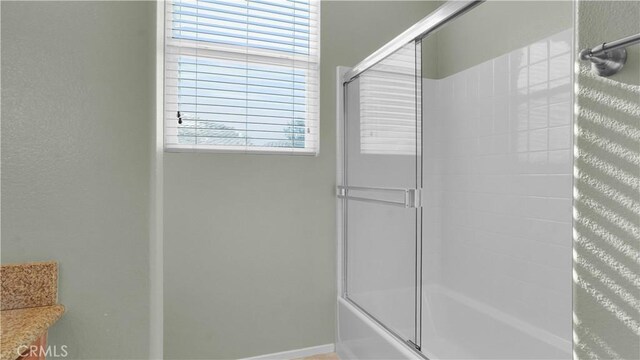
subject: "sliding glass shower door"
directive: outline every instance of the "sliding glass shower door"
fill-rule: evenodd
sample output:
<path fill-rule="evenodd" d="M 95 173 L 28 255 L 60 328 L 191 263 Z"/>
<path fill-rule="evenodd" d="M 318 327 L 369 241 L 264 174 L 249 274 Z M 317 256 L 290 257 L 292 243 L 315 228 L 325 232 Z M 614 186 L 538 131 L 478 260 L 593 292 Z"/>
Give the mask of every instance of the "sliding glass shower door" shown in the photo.
<path fill-rule="evenodd" d="M 340 196 L 344 199 L 345 297 L 399 337 L 419 348 L 420 342 L 421 273 L 419 257 L 421 253 L 421 148 L 421 45 L 411 42 L 369 69 L 345 85 L 344 186 L 340 187 Z"/>

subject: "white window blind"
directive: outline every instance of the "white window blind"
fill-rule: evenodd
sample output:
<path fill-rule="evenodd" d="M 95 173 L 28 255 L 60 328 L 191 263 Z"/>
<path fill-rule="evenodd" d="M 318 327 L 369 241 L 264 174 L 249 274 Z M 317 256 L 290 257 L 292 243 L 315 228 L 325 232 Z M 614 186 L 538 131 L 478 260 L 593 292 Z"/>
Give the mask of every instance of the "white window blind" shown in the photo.
<path fill-rule="evenodd" d="M 412 42 L 364 72 L 360 76 L 360 139 L 361 153 L 366 154 L 397 155 L 410 155 L 415 156 L 420 147 L 421 129 L 421 103 L 420 62 L 416 60 L 421 58 L 415 53 L 421 49 Z"/>
<path fill-rule="evenodd" d="M 165 95 L 164 134 L 165 148 L 169 150 L 202 150 L 317 154 L 319 146 L 319 4 L 313 0 L 177 0 L 167 2 L 165 18 Z"/>

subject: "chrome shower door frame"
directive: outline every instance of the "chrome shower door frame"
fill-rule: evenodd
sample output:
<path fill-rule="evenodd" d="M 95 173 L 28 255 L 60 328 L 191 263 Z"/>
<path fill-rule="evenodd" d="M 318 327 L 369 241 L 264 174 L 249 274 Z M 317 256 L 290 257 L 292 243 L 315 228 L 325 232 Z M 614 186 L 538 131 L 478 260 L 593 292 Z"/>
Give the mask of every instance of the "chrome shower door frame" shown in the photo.
<path fill-rule="evenodd" d="M 349 201 L 359 201 L 385 203 L 377 199 L 372 199 L 350 196 L 349 191 L 360 187 L 349 186 L 347 175 L 348 162 L 346 158 L 347 142 L 346 130 L 347 122 L 347 86 L 362 73 L 385 59 L 402 47 L 412 42 L 416 44 L 417 49 L 421 51 L 421 40 L 437 29 L 482 3 L 485 0 L 467 0 L 463 1 L 449 1 L 363 60 L 353 68 L 337 67 L 337 140 L 337 186 L 336 190 L 337 202 L 337 234 L 338 256 L 337 275 L 339 296 L 361 311 L 364 315 L 377 324 L 390 335 L 406 345 L 409 350 L 421 358 L 427 358 L 421 351 L 422 313 L 422 201 L 422 130 L 416 129 L 416 136 L 419 141 L 418 152 L 416 156 L 416 188 L 372 189 L 368 188 L 360 190 L 399 191 L 405 193 L 404 202 L 387 202 L 387 205 L 401 206 L 407 208 L 415 208 L 416 219 L 415 224 L 415 328 L 414 341 L 409 341 L 398 334 L 350 298 L 348 292 L 347 211 Z M 420 128 L 422 127 L 421 74 L 415 88 L 418 95 L 416 102 L 416 111 Z M 421 66 L 421 53 L 416 56 L 416 66 Z M 339 320 L 335 323 L 339 325 Z"/>
<path fill-rule="evenodd" d="M 342 114 L 338 120 L 338 134 L 340 141 L 338 154 L 339 172 L 338 185 L 336 189 L 336 195 L 339 199 L 339 223 L 342 229 L 338 237 L 342 239 L 342 246 L 341 282 L 340 295 L 346 300 L 368 316 L 395 337 L 405 343 L 414 351 L 419 351 L 421 339 L 422 275 L 422 178 L 422 133 L 421 126 L 422 122 L 421 65 L 421 39 L 409 42 L 413 47 L 413 71 L 412 78 L 414 86 L 413 92 L 415 108 L 414 113 L 415 128 L 414 132 L 415 148 L 411 156 L 415 159 L 411 173 L 415 172 L 415 178 L 411 181 L 413 186 L 405 188 L 393 187 L 351 186 L 349 182 L 348 175 L 348 132 L 348 106 L 349 102 L 347 88 L 351 82 L 360 76 L 360 74 L 346 82 L 340 82 L 342 97 L 337 103 L 342 106 Z M 407 211 L 413 211 L 414 237 L 413 241 L 415 248 L 413 252 L 413 301 L 413 332 L 412 337 L 408 339 L 376 316 L 350 296 L 347 275 L 349 267 L 348 253 L 348 213 L 349 205 L 351 201 L 403 208 Z M 338 68 L 338 79 L 342 78 L 347 70 Z M 396 200 L 384 199 L 391 194 L 395 194 Z M 358 192 L 362 195 L 353 194 Z"/>

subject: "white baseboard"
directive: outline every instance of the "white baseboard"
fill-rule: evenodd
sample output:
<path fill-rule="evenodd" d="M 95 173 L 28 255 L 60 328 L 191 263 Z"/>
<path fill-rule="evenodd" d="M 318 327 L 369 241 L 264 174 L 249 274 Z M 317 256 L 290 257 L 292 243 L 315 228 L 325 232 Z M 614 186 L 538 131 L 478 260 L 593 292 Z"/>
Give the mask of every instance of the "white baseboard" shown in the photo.
<path fill-rule="evenodd" d="M 288 360 L 302 358 L 321 354 L 330 353 L 334 352 L 335 348 L 334 344 L 326 344 L 322 345 L 299 349 L 292 350 L 281 352 L 257 356 L 248 358 L 240 359 L 241 360 Z"/>

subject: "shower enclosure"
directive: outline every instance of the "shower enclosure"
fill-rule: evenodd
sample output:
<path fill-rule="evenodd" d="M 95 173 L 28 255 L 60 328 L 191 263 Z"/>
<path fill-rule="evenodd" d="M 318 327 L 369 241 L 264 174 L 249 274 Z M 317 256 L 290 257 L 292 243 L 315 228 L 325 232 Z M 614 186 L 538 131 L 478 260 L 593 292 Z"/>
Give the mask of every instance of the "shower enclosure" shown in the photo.
<path fill-rule="evenodd" d="M 497 2 L 457 1 L 447 3 L 351 69 L 339 68 L 338 234 L 339 242 L 338 353 L 344 358 L 513 359 L 571 359 L 572 84 L 573 44 L 572 4 L 568 2 Z"/>

